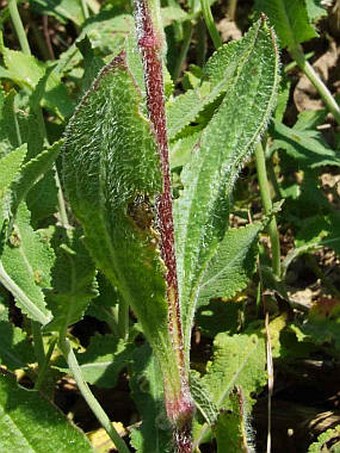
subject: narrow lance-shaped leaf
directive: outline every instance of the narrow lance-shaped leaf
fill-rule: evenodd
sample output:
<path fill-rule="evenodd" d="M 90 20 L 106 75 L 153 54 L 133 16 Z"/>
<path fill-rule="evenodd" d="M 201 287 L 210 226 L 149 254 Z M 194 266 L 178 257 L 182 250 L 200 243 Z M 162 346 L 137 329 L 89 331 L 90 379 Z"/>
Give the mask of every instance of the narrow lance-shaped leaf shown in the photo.
<path fill-rule="evenodd" d="M 192 159 L 182 172 L 183 191 L 175 205 L 176 235 L 176 246 L 181 306 L 184 330 L 186 353 L 189 351 L 191 331 L 196 305 L 197 293 L 202 275 L 218 244 L 223 238 L 228 216 L 228 200 L 242 163 L 249 157 L 254 145 L 267 125 L 275 104 L 278 85 L 278 54 L 275 37 L 266 20 L 262 18 L 252 28 L 242 40 L 233 46 L 233 58 L 237 63 L 232 73 L 228 74 L 230 80 L 222 103 L 204 131 L 198 148 L 193 151 Z M 224 52 L 229 53 L 228 47 L 222 47 L 213 58 L 216 66 L 220 57 L 223 61 Z"/>
<path fill-rule="evenodd" d="M 102 70 L 92 87 L 83 99 L 67 129 L 64 156 L 64 173 L 66 188 L 73 210 L 83 225 L 87 244 L 98 266 L 118 289 L 125 301 L 131 305 L 137 316 L 149 341 L 157 355 L 172 392 L 176 393 L 180 385 L 178 371 L 173 368 L 175 352 L 171 346 L 167 325 L 168 313 L 165 296 L 164 267 L 157 247 L 159 238 L 153 229 L 153 198 L 161 189 L 161 179 L 159 161 L 153 136 L 147 120 L 140 111 L 142 99 L 126 63 L 125 55 L 121 54 Z"/>

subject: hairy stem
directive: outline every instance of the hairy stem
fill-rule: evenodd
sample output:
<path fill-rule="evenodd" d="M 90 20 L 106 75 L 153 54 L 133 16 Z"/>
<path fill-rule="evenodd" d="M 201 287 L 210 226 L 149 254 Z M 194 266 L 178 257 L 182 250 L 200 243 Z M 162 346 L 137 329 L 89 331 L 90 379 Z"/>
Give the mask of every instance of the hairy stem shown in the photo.
<path fill-rule="evenodd" d="M 219 33 L 217 29 L 211 12 L 209 0 L 200 0 L 201 2 L 201 6 L 204 19 L 211 38 L 213 42 L 215 48 L 217 49 L 222 46 L 223 43 Z"/>
<path fill-rule="evenodd" d="M 130 453 L 128 448 L 124 441 L 116 430 L 105 412 L 93 394 L 83 376 L 79 365 L 73 350 L 70 345 L 67 339 L 62 338 L 59 343 L 60 348 L 68 364 L 69 368 L 73 375 L 79 389 L 82 395 L 100 423 L 101 425 L 106 431 L 120 453 Z"/>
<path fill-rule="evenodd" d="M 31 52 L 24 27 L 19 13 L 16 0 L 8 0 L 8 6 L 12 22 L 20 44 L 20 46 L 24 54 L 31 55 Z"/>
<path fill-rule="evenodd" d="M 281 273 L 280 254 L 280 245 L 278 229 L 276 219 L 272 212 L 272 203 L 269 184 L 266 169 L 265 156 L 263 147 L 261 143 L 256 146 L 255 151 L 256 165 L 259 185 L 260 187 L 261 198 L 265 214 L 268 216 L 273 215 L 268 226 L 268 231 L 270 238 L 271 242 L 272 256 L 272 266 L 274 274 L 279 278 Z"/>
<path fill-rule="evenodd" d="M 336 101 L 332 96 L 326 85 L 323 82 L 312 66 L 306 58 L 300 45 L 290 49 L 290 53 L 300 68 L 305 74 L 314 86 L 325 104 L 330 112 L 332 113 L 338 124 L 340 124 L 340 108 Z"/>
<path fill-rule="evenodd" d="M 164 95 L 163 72 L 163 31 L 159 21 L 159 13 L 160 9 L 158 0 L 135 0 L 136 12 L 136 23 L 138 35 L 138 44 L 142 55 L 146 88 L 148 113 L 154 132 L 160 158 L 163 186 L 162 191 L 157 200 L 157 209 L 158 221 L 161 239 L 161 254 L 166 267 L 165 279 L 167 284 L 167 292 L 169 331 L 172 343 L 176 356 L 176 364 L 180 377 L 180 389 L 169 389 L 165 386 L 165 397 L 168 416 L 175 424 L 179 432 L 176 436 L 177 446 L 179 450 L 181 439 L 188 438 L 186 433 L 192 431 L 186 427 L 191 424 L 193 412 L 193 404 L 190 395 L 188 380 L 188 367 L 185 360 L 179 298 L 176 263 L 171 183 Z M 189 436 L 190 449 L 181 451 L 191 451 L 191 437 Z M 164 375 L 165 384 L 167 379 Z"/>

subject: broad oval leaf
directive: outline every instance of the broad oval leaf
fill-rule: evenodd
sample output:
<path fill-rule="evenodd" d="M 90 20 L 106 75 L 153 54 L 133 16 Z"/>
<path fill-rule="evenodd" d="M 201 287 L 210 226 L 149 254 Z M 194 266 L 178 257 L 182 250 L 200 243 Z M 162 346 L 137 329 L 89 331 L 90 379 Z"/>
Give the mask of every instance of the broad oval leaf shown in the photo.
<path fill-rule="evenodd" d="M 164 266 L 158 250 L 158 236 L 153 229 L 153 208 L 150 203 L 161 188 L 161 179 L 159 160 L 153 135 L 148 122 L 141 112 L 142 97 L 127 65 L 125 54 L 121 54 L 101 71 L 90 90 L 83 99 L 67 129 L 64 153 L 64 177 L 68 196 L 75 214 L 84 226 L 85 240 L 98 266 L 108 278 L 118 289 L 126 302 L 131 305 L 139 320 L 146 336 L 158 355 L 162 368 L 167 367 L 170 376 L 178 373 L 173 366 L 174 353 L 169 336 L 167 325 L 168 313 L 165 295 Z"/>
<path fill-rule="evenodd" d="M 279 63 L 275 37 L 266 20 L 261 18 L 250 30 L 242 40 L 232 46 L 233 52 L 231 57 L 228 47 L 222 47 L 213 57 L 213 62 L 209 64 L 217 70 L 219 58 L 223 63 L 227 54 L 227 60 L 232 62 L 232 71 L 225 71 L 229 78 L 222 103 L 205 129 L 188 165 L 184 167 L 182 174 L 184 190 L 175 204 L 176 248 L 181 303 L 186 351 L 189 352 L 191 331 L 200 281 L 207 264 L 214 254 L 219 243 L 223 238 L 227 222 L 229 197 L 242 163 L 248 158 L 268 123 L 276 100 L 279 78 L 278 71 Z"/>

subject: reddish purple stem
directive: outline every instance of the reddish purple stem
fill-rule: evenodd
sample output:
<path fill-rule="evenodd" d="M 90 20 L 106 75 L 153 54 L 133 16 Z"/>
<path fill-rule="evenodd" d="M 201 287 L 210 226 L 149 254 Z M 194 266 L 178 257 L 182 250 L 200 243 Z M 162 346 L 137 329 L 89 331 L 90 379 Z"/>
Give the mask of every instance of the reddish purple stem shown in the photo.
<path fill-rule="evenodd" d="M 185 363 L 179 299 L 175 251 L 175 244 L 170 170 L 169 163 L 169 154 L 165 108 L 161 46 L 161 39 L 156 33 L 148 5 L 147 0 L 135 0 L 136 6 L 136 17 L 138 37 L 138 43 L 143 59 L 149 117 L 152 123 L 160 157 L 163 180 L 163 189 L 157 200 L 157 211 L 161 240 L 161 254 L 166 267 L 167 298 L 169 310 L 169 327 L 174 347 L 178 355 L 178 364 L 181 375 L 181 395 L 178 401 L 166 401 L 168 415 L 176 422 L 178 428 L 182 426 L 176 435 L 176 441 L 179 451 L 186 453 L 191 451 L 191 420 L 193 412 L 193 405 L 190 395 Z"/>

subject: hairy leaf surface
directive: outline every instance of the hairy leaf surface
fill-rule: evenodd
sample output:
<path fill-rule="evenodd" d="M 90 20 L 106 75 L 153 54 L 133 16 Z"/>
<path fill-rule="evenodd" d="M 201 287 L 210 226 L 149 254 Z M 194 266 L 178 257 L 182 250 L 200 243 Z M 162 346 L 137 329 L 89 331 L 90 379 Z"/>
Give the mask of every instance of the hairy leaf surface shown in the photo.
<path fill-rule="evenodd" d="M 43 242 L 36 232 L 34 232 L 30 225 L 30 215 L 26 206 L 23 202 L 19 207 L 17 217 L 13 227 L 13 230 L 5 246 L 1 257 L 0 268 L 0 281 L 14 296 L 17 304 L 20 308 L 28 317 L 45 325 L 50 319 L 51 315 L 46 306 L 44 295 L 42 290 L 50 287 L 51 282 L 50 277 L 50 269 L 53 263 L 54 255 L 47 243 Z"/>
<path fill-rule="evenodd" d="M 196 121 L 200 113 L 217 99 L 226 91 L 238 65 L 235 56 L 237 52 L 242 52 L 242 48 L 247 44 L 241 40 L 235 41 L 222 48 L 212 56 L 207 65 L 204 72 L 204 77 L 201 83 L 194 89 L 189 90 L 183 94 L 174 98 L 172 101 L 168 102 L 167 109 L 168 133 L 170 140 L 174 139 L 185 127 L 191 123 Z"/>
<path fill-rule="evenodd" d="M 164 396 L 160 369 L 155 359 L 149 346 L 146 344 L 136 350 L 134 354 L 134 358 L 131 368 L 132 371 L 130 385 L 133 397 L 143 421 L 141 427 L 132 431 L 131 436 L 132 445 L 138 453 L 146 453 L 150 452 L 159 453 L 169 453 L 173 451 L 173 447 L 170 434 L 169 423 L 167 419 L 163 400 Z"/>
<path fill-rule="evenodd" d="M 58 156 L 60 151 L 61 142 L 56 142 L 51 146 L 23 165 L 21 171 L 20 176 L 16 182 L 12 187 L 13 197 L 12 212 L 15 213 L 19 205 L 25 198 L 30 189 L 34 186 L 45 173 L 50 170 Z"/>
<path fill-rule="evenodd" d="M 259 223 L 249 225 L 243 228 L 231 229 L 227 231 L 216 252 L 208 265 L 201 282 L 198 297 L 198 305 L 208 303 L 210 299 L 225 298 L 230 298 L 246 286 L 254 270 L 257 253 L 257 236 L 263 226 Z"/>
<path fill-rule="evenodd" d="M 248 453 L 251 451 L 248 444 L 247 436 L 249 429 L 246 424 L 246 415 L 244 409 L 244 405 L 242 391 L 238 387 L 229 395 L 230 403 L 230 411 L 221 411 L 218 417 L 214 430 L 214 434 L 216 438 L 217 448 L 217 453 L 224 453 L 227 451 L 231 453 Z"/>
<path fill-rule="evenodd" d="M 228 396 L 235 385 L 240 386 L 248 404 L 253 401 L 251 395 L 260 390 L 266 382 L 267 374 L 265 369 L 266 365 L 265 344 L 264 337 L 253 334 L 240 334 L 231 336 L 226 333 L 219 333 L 214 340 L 214 351 L 213 360 L 207 365 L 207 372 L 202 379 L 206 387 L 210 390 L 212 397 L 212 401 L 220 408 L 227 404 L 228 406 Z"/>
<path fill-rule="evenodd" d="M 161 178 L 158 157 L 153 135 L 147 120 L 139 110 L 143 99 L 127 66 L 123 53 L 102 70 L 92 87 L 83 99 L 67 129 L 64 156 L 64 171 L 66 188 L 75 214 L 83 224 L 87 244 L 100 269 L 118 289 L 125 301 L 131 305 L 142 325 L 144 333 L 157 352 L 160 360 L 171 370 L 173 349 L 171 348 L 167 325 L 167 304 L 165 298 L 164 265 L 160 258 L 157 246 L 158 237 L 152 228 L 153 214 L 152 199 L 161 189 Z"/>
<path fill-rule="evenodd" d="M 181 174 L 184 189 L 180 197 L 175 203 L 176 249 L 182 313 L 186 346 L 188 352 L 192 325 L 196 304 L 198 287 L 205 267 L 213 255 L 219 242 L 223 239 L 228 217 L 228 204 L 233 185 L 242 164 L 249 155 L 268 122 L 275 103 L 278 83 L 278 55 L 274 37 L 265 20 L 259 20 L 243 39 L 242 46 L 237 47 L 233 55 L 232 71 L 227 75 L 230 77 L 223 102 L 203 132 L 199 148 L 194 150 L 191 160 Z M 224 62 L 225 51 L 223 47 L 214 58 L 214 68 L 219 55 Z"/>
<path fill-rule="evenodd" d="M 95 279 L 95 266 L 81 238 L 82 232 L 78 229 L 67 234 L 61 228 L 56 231 L 55 245 L 56 258 L 52 272 L 52 285 L 53 289 L 47 293 L 47 300 L 48 306 L 52 312 L 54 317 L 52 321 L 46 328 L 51 331 L 56 330 L 64 334 L 69 326 L 82 319 L 85 311 L 91 300 L 97 296 L 97 291 Z"/>
<path fill-rule="evenodd" d="M 93 451 L 85 435 L 67 420 L 65 416 L 54 406 L 36 392 L 19 387 L 11 377 L 0 375 L 0 451 L 7 452 L 21 451 L 27 453 L 44 453 L 47 451 L 57 451 L 61 453 L 67 453 L 74 451 L 85 453 Z"/>

